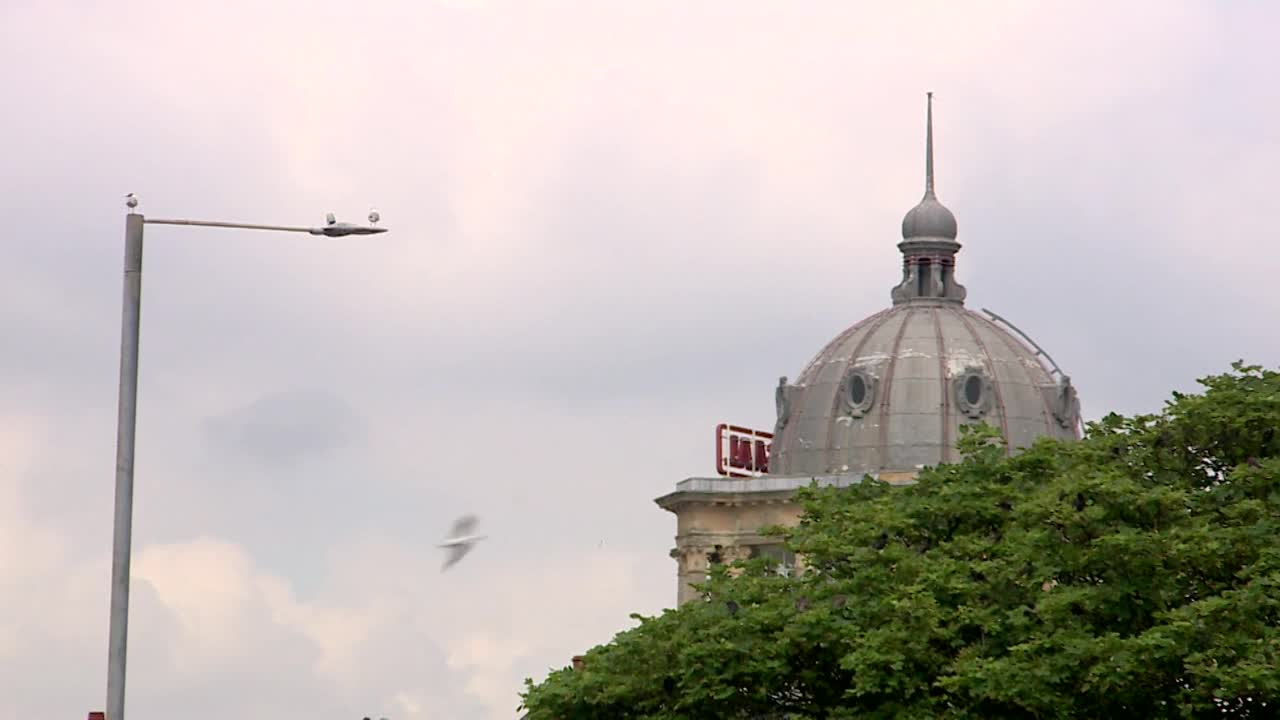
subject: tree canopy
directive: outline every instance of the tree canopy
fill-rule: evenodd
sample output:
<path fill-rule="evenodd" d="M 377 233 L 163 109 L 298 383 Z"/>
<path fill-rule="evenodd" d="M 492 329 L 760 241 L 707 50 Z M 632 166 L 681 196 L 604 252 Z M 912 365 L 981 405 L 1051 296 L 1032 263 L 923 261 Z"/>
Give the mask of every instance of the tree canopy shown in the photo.
<path fill-rule="evenodd" d="M 913 485 L 893 486 L 871 480 L 845 489 L 810 487 L 799 493 L 806 513 L 797 528 L 773 528 L 805 562 L 804 573 L 778 576 L 759 559 L 714 571 L 699 600 L 653 617 L 632 616 L 639 624 L 586 653 L 584 670 L 558 669 L 523 693 L 530 720 L 705 720 L 711 718 L 1172 718 L 1277 716 L 1280 686 L 1280 373 L 1236 362 L 1230 372 L 1201 379 L 1201 393 L 1174 394 L 1161 413 L 1128 417 L 1112 414 L 1090 425 L 1082 442 L 1043 440 L 1015 457 L 1005 457 L 996 432 L 984 425 L 969 427 L 960 441 L 962 461 L 924 470 Z"/>

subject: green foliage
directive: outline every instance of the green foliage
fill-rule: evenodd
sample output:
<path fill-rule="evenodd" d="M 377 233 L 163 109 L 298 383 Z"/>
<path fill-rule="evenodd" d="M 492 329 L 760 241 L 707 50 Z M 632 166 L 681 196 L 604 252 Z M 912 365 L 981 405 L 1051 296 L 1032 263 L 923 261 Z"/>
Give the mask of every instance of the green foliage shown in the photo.
<path fill-rule="evenodd" d="M 1280 699 L 1280 373 L 1235 363 L 1232 372 L 1203 379 L 1202 394 L 1175 394 L 1162 413 L 1128 418 L 1112 414 L 1091 425 L 1080 443 L 1043 440 L 1014 458 L 1004 457 L 996 432 L 987 426 L 968 427 L 960 441 L 962 462 L 925 470 L 914 485 L 891 487 L 875 480 L 844 489 L 812 487 L 800 492 L 806 511 L 798 527 L 779 531 L 807 565 L 797 578 L 770 575 L 760 562 L 743 564 L 736 575 L 719 569 L 703 588 L 707 598 L 647 619 L 585 655 L 585 671 L 560 670 L 523 694 L 532 720 L 705 720 L 711 718 L 1140 718 L 1273 717 Z"/>

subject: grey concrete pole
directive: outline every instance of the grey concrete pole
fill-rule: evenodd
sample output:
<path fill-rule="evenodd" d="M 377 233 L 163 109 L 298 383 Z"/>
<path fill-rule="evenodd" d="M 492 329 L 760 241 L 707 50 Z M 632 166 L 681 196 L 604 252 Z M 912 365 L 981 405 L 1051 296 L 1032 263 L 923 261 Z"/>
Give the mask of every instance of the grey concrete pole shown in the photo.
<path fill-rule="evenodd" d="M 130 575 L 132 510 L 138 364 L 144 219 L 141 214 L 129 213 L 126 219 L 123 296 L 114 514 L 106 720 L 124 720 L 124 708 Z"/>

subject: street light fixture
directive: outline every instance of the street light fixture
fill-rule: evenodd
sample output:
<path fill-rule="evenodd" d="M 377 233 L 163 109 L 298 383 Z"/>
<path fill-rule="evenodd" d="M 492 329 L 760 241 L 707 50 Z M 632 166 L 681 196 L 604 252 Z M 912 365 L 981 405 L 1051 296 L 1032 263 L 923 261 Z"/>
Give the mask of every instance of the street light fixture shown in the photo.
<path fill-rule="evenodd" d="M 126 198 L 130 211 L 126 217 L 125 252 L 115 490 L 106 720 L 124 720 L 124 702 L 130 572 L 134 459 L 143 244 L 144 225 L 181 225 L 285 232 L 304 232 L 316 236 L 339 237 L 385 233 L 388 229 L 372 225 L 380 219 L 376 210 L 370 213 L 370 225 L 364 226 L 337 222 L 332 213 L 327 216 L 325 225 L 320 227 L 299 227 L 172 219 L 147 219 L 135 211 L 137 199 L 131 192 Z"/>
<path fill-rule="evenodd" d="M 372 235 L 386 232 L 387 228 L 372 226 L 360 226 L 343 222 L 332 222 L 320 227 L 283 226 L 191 220 L 167 219 L 142 219 L 143 216 L 132 213 L 127 217 L 139 217 L 141 222 L 148 224 L 178 225 L 246 229 L 285 232 L 300 232 L 331 237 L 343 237 L 353 235 Z"/>

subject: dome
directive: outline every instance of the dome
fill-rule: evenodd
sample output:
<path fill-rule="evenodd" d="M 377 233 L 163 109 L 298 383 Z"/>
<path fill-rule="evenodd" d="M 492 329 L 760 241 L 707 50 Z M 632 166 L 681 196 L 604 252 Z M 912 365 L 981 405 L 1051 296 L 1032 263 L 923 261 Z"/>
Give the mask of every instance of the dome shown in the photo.
<path fill-rule="evenodd" d="M 903 219 L 903 277 L 891 292 L 893 305 L 842 332 L 810 362 L 793 385 L 782 378 L 776 393 L 777 417 L 769 464 L 771 473 L 789 475 L 845 473 L 913 473 L 923 466 L 958 460 L 955 446 L 962 425 L 984 422 L 1000 430 L 1010 454 L 1042 437 L 1079 438 L 1079 405 L 1075 389 L 1039 346 L 993 312 L 976 313 L 963 307 L 967 292 L 956 276 L 956 220 L 934 195 L 931 97 L 929 93 L 926 148 L 926 186 L 924 198 Z"/>
<path fill-rule="evenodd" d="M 961 425 L 985 422 L 1001 431 L 1010 452 L 1030 446 L 1038 437 L 1078 438 L 1078 404 L 1070 380 L 1043 365 L 1035 352 L 991 317 L 948 303 L 898 305 L 869 317 L 841 333 L 808 364 L 794 385 L 782 384 L 779 395 L 779 421 L 771 453 L 772 474 L 800 474 L 914 472 L 923 466 L 958 460 L 955 444 Z"/>
<path fill-rule="evenodd" d="M 902 222 L 902 235 L 904 239 L 923 238 L 939 238 L 954 240 L 958 235 L 956 219 L 952 212 L 938 201 L 931 189 L 920 202 L 906 214 Z"/>

